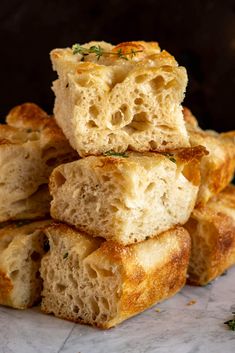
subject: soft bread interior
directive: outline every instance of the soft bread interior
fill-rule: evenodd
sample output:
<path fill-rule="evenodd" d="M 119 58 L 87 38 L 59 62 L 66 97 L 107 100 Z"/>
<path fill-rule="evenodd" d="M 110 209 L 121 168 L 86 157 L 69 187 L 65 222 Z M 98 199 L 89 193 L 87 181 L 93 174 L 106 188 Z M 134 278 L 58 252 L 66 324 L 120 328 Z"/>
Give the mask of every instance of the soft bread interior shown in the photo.
<path fill-rule="evenodd" d="M 235 264 L 235 187 L 230 184 L 227 188 L 214 197 L 203 207 L 197 208 L 194 210 L 190 219 L 185 225 L 191 236 L 192 242 L 192 248 L 188 272 L 189 276 L 188 280 L 190 284 L 201 285 L 205 285 L 220 275 L 231 266 Z"/>
<path fill-rule="evenodd" d="M 220 134 L 211 130 L 204 131 L 198 126 L 198 122 L 189 109 L 184 108 L 184 118 L 186 122 L 187 130 L 189 134 L 191 146 L 203 145 L 208 150 L 209 154 L 203 157 L 201 161 L 201 183 L 198 195 L 197 204 L 199 206 L 203 206 L 215 195 L 219 194 L 231 181 L 233 177 L 235 169 L 235 147 L 234 132 L 222 133 Z"/>
<path fill-rule="evenodd" d="M 31 103 L 26 103 L 12 109 L 7 116 L 7 125 L 0 124 L 0 166 L 1 170 L 0 179 L 0 197 L 1 201 L 0 210 L 0 222 L 15 219 L 45 217 L 49 212 L 50 197 L 47 186 L 49 176 L 54 167 L 58 165 L 78 158 L 77 154 L 72 149 L 60 129 L 56 124 L 54 119 L 50 117 L 37 106 Z"/>
<path fill-rule="evenodd" d="M 157 302 L 175 294 L 185 283 L 187 265 L 189 256 L 190 242 L 189 236 L 185 230 L 179 227 L 164 234 L 141 243 L 125 246 L 98 238 L 93 238 L 62 224 L 56 224 L 46 230 L 50 243 L 50 252 L 42 259 L 41 274 L 44 282 L 43 289 L 42 310 L 48 313 L 52 313 L 56 316 L 77 322 L 85 323 L 104 328 L 109 328 L 134 315 L 144 310 Z"/>
<path fill-rule="evenodd" d="M 56 97 L 54 111 L 56 120 L 74 148 L 83 156 L 91 154 L 100 154 L 112 149 L 117 152 L 122 152 L 129 148 L 137 151 L 160 150 L 189 146 L 189 141 L 183 118 L 181 103 L 183 99 L 187 81 L 187 75 L 184 67 L 179 67 L 173 57 L 165 51 L 161 52 L 158 47 L 147 48 L 148 43 L 138 44 L 143 48 L 142 54 L 128 60 L 105 56 L 98 60 L 92 55 L 87 55 L 82 62 L 80 54 L 74 56 L 71 49 L 56 49 L 52 51 L 51 56 L 53 66 L 60 78 L 53 83 L 53 88 Z M 134 43 L 129 43 L 129 50 L 132 50 Z M 95 43 L 104 46 L 108 43 Z M 90 47 L 88 42 L 84 47 Z M 125 42 L 122 46 L 126 48 Z M 111 46 L 114 51 L 115 47 Z"/>
<path fill-rule="evenodd" d="M 51 222 L 51 220 L 34 222 L 26 221 L 11 222 L 5 226 L 0 231 L 0 300 L 0 304 L 6 305 L 20 309 L 24 309 L 37 303 L 41 299 L 42 282 L 39 271 L 42 256 L 45 254 L 46 250 L 45 245 L 47 241 L 47 238 L 43 232 L 43 228 Z"/>
<path fill-rule="evenodd" d="M 51 214 L 55 219 L 66 222 L 94 236 L 100 235 L 108 239 L 112 239 L 124 244 L 140 241 L 153 234 L 158 234 L 177 224 L 182 224 L 186 222 L 195 204 L 200 178 L 198 160 L 186 161 L 177 160 L 177 154 L 168 156 L 161 154 L 149 153 L 141 154 L 128 152 L 126 158 L 120 157 L 87 157 L 78 161 L 60 166 L 53 171 L 50 184 L 50 189 L 53 200 L 51 204 Z"/>

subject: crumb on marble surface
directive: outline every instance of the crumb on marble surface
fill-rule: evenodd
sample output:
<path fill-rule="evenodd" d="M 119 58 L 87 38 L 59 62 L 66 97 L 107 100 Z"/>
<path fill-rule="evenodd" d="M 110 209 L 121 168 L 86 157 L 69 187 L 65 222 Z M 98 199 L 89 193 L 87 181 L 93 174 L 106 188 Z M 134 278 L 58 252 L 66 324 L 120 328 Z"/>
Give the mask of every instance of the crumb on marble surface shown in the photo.
<path fill-rule="evenodd" d="M 195 300 L 190 300 L 187 304 L 187 306 L 190 306 L 195 304 L 198 302 Z"/>

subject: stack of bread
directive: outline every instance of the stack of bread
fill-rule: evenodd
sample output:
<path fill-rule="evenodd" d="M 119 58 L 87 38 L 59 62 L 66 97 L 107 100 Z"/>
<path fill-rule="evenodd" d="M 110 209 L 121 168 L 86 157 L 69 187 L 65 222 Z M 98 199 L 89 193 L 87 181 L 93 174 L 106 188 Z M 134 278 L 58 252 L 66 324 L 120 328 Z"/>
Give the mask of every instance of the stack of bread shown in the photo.
<path fill-rule="evenodd" d="M 47 240 L 43 231 L 44 227 L 50 223 L 50 205 L 51 197 L 49 193 L 48 184 L 50 173 L 59 164 L 77 159 L 77 154 L 71 147 L 53 118 L 49 116 L 35 104 L 26 103 L 11 110 L 6 119 L 6 124 L 0 124 L 0 166 L 1 170 L 0 181 L 0 304 L 22 309 L 36 304 L 41 297 L 42 282 L 39 271 L 41 260 L 47 249 Z"/>
<path fill-rule="evenodd" d="M 51 215 L 58 223 L 48 227 L 46 233 L 49 239 L 50 251 L 42 260 L 41 273 L 43 279 L 42 310 L 60 317 L 105 328 L 113 326 L 179 291 L 185 283 L 190 251 L 190 238 L 188 232 L 181 226 L 187 222 L 195 205 L 200 183 L 200 161 L 207 152 L 203 146 L 191 147 L 181 106 L 187 82 L 186 70 L 178 65 L 174 58 L 165 51 L 161 51 L 157 43 L 133 42 L 113 46 L 104 42 L 92 42 L 82 46 L 76 45 L 72 48 L 52 50 L 51 57 L 53 65 L 59 76 L 53 84 L 55 95 L 54 113 L 56 121 L 81 159 L 55 168 L 50 177 L 50 191 L 52 196 Z"/>
<path fill-rule="evenodd" d="M 188 272 L 188 283 L 195 285 L 205 285 L 223 273 L 231 266 L 235 264 L 235 186 L 229 183 L 233 180 L 235 165 L 235 131 L 220 134 L 210 130 L 204 131 L 199 127 L 196 119 L 189 110 L 185 108 L 184 113 L 187 128 L 190 138 L 190 142 L 192 146 L 199 144 L 205 146 L 209 154 L 202 159 L 201 164 L 201 183 L 195 208 L 189 220 L 185 225 L 191 236 L 192 243 L 192 247 Z"/>
<path fill-rule="evenodd" d="M 178 292 L 185 284 L 187 276 L 191 284 L 204 285 L 219 275 L 235 262 L 235 188 L 229 184 L 233 176 L 235 167 L 235 132 L 221 134 L 201 130 L 194 116 L 182 104 L 187 83 L 186 70 L 178 65 L 174 58 L 165 51 L 161 51 L 157 43 L 135 42 L 122 43 L 116 46 L 103 42 L 91 42 L 82 46 L 76 45 L 71 48 L 53 50 L 51 56 L 53 67 L 58 72 L 58 78 L 52 86 L 55 93 L 54 119 L 33 104 L 27 104 L 14 108 L 7 117 L 7 125 L 0 125 L 1 145 L 0 220 L 2 224 L 0 232 L 0 303 L 19 308 L 33 305 L 39 300 L 42 292 L 42 310 L 59 317 L 104 328 L 109 328 Z"/>

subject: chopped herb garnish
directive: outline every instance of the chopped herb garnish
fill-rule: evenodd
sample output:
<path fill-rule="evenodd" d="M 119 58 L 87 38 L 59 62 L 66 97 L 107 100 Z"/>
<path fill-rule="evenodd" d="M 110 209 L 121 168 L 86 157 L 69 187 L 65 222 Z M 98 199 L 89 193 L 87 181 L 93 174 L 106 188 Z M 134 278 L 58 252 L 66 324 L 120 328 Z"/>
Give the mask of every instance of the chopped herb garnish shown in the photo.
<path fill-rule="evenodd" d="M 68 252 L 67 252 L 63 255 L 63 259 L 66 259 L 68 256 Z"/>
<path fill-rule="evenodd" d="M 33 222 L 31 221 L 33 220 L 20 220 L 18 221 L 17 221 L 14 223 L 16 227 L 20 227 L 26 225 Z"/>
<path fill-rule="evenodd" d="M 115 152 L 111 150 L 104 153 L 105 157 L 106 156 L 121 157 L 124 158 L 128 158 L 128 156 L 125 152 L 121 153 Z"/>
<path fill-rule="evenodd" d="M 234 318 L 223 323 L 227 325 L 228 325 L 229 329 L 233 331 L 235 331 L 235 312 L 233 312 Z"/>
<path fill-rule="evenodd" d="M 74 44 L 72 47 L 73 52 L 74 56 L 76 54 L 81 54 L 82 56 L 82 62 L 84 59 L 84 57 L 90 54 L 95 54 L 97 58 L 97 60 L 99 60 L 101 56 L 108 56 L 106 55 L 116 56 L 120 58 L 125 60 L 129 60 L 128 57 L 129 55 L 131 59 L 138 53 L 141 52 L 143 52 L 143 50 L 136 50 L 132 49 L 128 52 L 122 52 L 124 51 L 120 48 L 115 52 L 105 51 L 100 45 L 94 46 L 92 46 L 88 48 L 86 48 L 78 44 Z"/>
<path fill-rule="evenodd" d="M 173 162 L 174 163 L 176 163 L 176 159 L 174 158 L 174 154 L 166 152 L 161 152 L 161 154 L 169 158 L 169 160 Z"/>

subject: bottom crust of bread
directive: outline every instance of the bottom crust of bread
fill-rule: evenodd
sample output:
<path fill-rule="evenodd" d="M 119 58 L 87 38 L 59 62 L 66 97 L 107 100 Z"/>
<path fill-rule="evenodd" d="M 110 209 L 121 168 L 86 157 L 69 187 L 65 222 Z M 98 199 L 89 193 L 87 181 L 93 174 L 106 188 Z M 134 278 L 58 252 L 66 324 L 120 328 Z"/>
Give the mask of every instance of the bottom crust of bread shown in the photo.
<path fill-rule="evenodd" d="M 186 230 L 180 226 L 140 243 L 124 246 L 112 241 L 106 241 L 100 238 L 92 238 L 66 225 L 61 223 L 50 226 L 45 230 L 50 242 L 50 252 L 44 256 L 41 266 L 41 275 L 43 279 L 42 310 L 47 313 L 51 313 L 58 317 L 76 322 L 93 325 L 102 328 L 109 328 L 118 324 L 126 319 L 143 311 L 156 303 L 173 295 L 181 289 L 185 283 L 190 250 L 190 238 Z"/>

